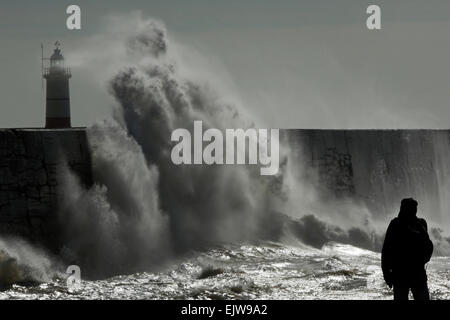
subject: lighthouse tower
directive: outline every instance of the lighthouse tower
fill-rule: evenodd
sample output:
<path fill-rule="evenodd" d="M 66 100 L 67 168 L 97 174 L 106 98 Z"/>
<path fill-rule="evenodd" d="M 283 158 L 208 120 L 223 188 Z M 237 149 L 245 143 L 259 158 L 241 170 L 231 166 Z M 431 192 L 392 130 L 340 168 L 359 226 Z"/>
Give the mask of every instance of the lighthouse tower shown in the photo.
<path fill-rule="evenodd" d="M 64 58 L 59 47 L 59 42 L 56 42 L 54 51 L 49 60 L 51 65 L 43 70 L 43 77 L 46 81 L 46 128 L 71 128 L 70 104 L 69 85 L 69 80 L 71 77 L 70 69 L 64 67 Z"/>

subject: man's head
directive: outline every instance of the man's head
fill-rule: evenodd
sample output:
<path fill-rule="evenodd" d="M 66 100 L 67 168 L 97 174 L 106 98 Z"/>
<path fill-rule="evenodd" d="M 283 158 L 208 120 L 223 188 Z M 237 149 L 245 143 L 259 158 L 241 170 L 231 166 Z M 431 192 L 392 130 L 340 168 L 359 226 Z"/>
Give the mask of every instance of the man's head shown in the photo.
<path fill-rule="evenodd" d="M 416 217 L 418 202 L 412 198 L 406 198 L 401 201 L 399 216 L 400 218 L 404 218 L 409 219 Z"/>

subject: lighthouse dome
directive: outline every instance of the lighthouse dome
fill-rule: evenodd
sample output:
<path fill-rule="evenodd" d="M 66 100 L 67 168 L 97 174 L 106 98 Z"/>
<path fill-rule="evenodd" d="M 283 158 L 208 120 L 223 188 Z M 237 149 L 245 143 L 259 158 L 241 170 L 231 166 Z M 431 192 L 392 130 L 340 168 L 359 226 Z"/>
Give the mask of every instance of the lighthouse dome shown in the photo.
<path fill-rule="evenodd" d="M 59 48 L 55 48 L 54 51 L 55 52 L 51 55 L 50 60 L 64 60 L 64 58 L 62 54 L 61 55 L 61 50 Z"/>

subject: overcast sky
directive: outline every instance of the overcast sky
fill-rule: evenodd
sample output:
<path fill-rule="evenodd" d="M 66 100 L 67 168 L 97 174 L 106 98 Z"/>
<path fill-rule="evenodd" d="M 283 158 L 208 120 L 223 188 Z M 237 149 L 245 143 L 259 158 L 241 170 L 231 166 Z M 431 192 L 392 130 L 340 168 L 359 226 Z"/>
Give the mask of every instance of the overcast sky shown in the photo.
<path fill-rule="evenodd" d="M 0 4 L 0 127 L 38 127 L 44 124 L 44 103 L 40 75 L 40 42 L 46 43 L 48 55 L 55 40 L 62 41 L 64 53 L 80 49 L 86 39 L 105 31 L 103 21 L 105 16 L 141 10 L 143 15 L 161 19 L 176 40 L 202 54 L 212 64 L 218 65 L 224 73 L 216 75 L 233 83 L 234 89 L 248 109 L 270 127 L 294 128 L 450 128 L 450 0 L 393 0 L 387 1 L 339 0 L 282 0 L 278 1 L 254 0 L 150 0 L 106 1 L 16 0 L 12 1 L 2 0 Z M 71 83 L 72 121 L 74 126 L 85 126 L 109 114 L 112 101 L 107 92 L 106 84 L 93 83 L 92 71 L 73 66 Z M 65 10 L 68 4 L 78 4 L 82 10 L 82 31 L 68 31 L 65 26 Z M 382 30 L 372 31 L 366 29 L 366 9 L 369 4 L 380 4 L 382 15 Z"/>

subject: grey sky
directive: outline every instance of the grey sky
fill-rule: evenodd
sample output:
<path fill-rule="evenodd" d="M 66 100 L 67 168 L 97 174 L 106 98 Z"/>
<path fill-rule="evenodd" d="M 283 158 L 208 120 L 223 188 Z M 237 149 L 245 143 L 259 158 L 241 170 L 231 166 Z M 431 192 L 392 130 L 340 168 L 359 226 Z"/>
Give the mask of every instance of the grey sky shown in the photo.
<path fill-rule="evenodd" d="M 268 1 L 200 0 L 60 1 L 2 0 L 0 4 L 0 127 L 43 126 L 44 106 L 40 75 L 40 43 L 45 42 L 48 54 L 54 40 L 61 40 L 65 52 L 78 49 L 85 39 L 95 34 L 104 32 L 102 20 L 108 14 L 141 10 L 144 16 L 154 17 L 164 21 L 169 32 L 181 43 L 193 49 L 227 72 L 220 76 L 231 80 L 235 90 L 249 110 L 271 127 L 324 128 L 450 128 L 450 1 L 424 0 L 367 1 L 355 0 Z M 71 89 L 73 125 L 87 125 L 108 114 L 111 102 L 104 85 L 93 83 L 91 71 L 72 67 Z M 79 4 L 82 10 L 82 31 L 68 31 L 65 27 L 65 9 L 68 4 Z M 370 31 L 365 28 L 366 9 L 369 4 L 379 4 L 382 11 L 382 31 Z"/>

